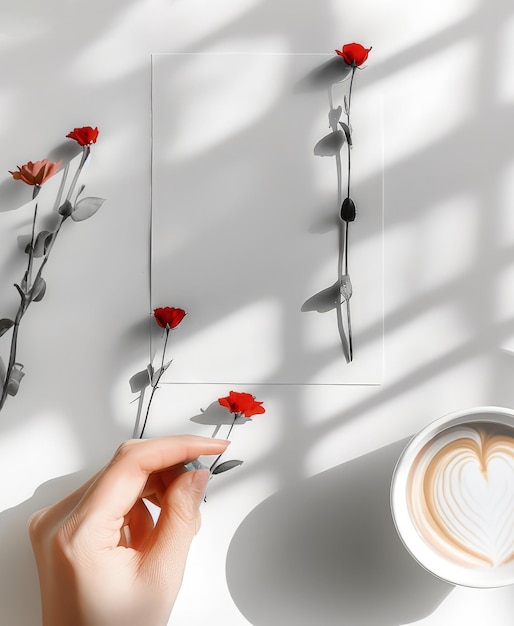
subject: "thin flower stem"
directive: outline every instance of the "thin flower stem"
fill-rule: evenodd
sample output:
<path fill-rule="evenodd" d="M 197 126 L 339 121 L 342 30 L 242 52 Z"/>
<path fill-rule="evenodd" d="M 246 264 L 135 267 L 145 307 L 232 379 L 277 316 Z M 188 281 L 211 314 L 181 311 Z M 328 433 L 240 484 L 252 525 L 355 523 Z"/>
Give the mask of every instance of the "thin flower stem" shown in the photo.
<path fill-rule="evenodd" d="M 339 298 L 337 306 L 337 316 L 341 339 L 344 343 L 348 342 L 348 350 L 346 356 L 348 362 L 353 361 L 353 346 L 350 304 L 348 298 L 342 303 Z M 349 222 L 345 219 L 341 225 L 339 239 L 338 272 L 338 282 L 341 287 L 343 275 L 349 275 L 348 259 L 349 239 Z M 339 152 L 336 155 L 337 192 L 337 203 L 339 209 L 342 205 L 343 198 L 342 169 L 341 156 Z M 347 99 L 345 99 L 345 111 L 348 129 L 351 131 L 351 122 L 350 118 L 352 91 L 355 72 L 357 68 L 353 65 Z M 346 197 L 350 199 L 351 187 L 351 145 L 347 139 L 347 174 Z M 334 110 L 332 84 L 328 89 L 328 99 L 330 111 Z M 346 325 L 347 339 L 345 335 L 345 331 L 342 320 L 343 316 L 342 309 L 344 303 L 346 314 Z"/>
<path fill-rule="evenodd" d="M 61 218 L 57 228 L 50 241 L 44 258 L 40 266 L 35 279 L 35 283 L 42 276 L 42 272 L 49 258 L 52 249 L 59 233 L 64 222 L 69 216 L 65 215 L 60 217 Z M 69 189 L 66 200 L 69 200 L 77 183 L 83 167 L 90 153 L 90 146 L 85 146 L 83 150 L 81 161 L 77 169 L 74 177 Z M 69 169 L 69 165 L 67 165 L 64 172 L 62 181 L 57 195 L 55 205 L 59 208 L 66 178 Z"/>
<path fill-rule="evenodd" d="M 353 357 L 353 347 L 352 334 L 351 313 L 350 304 L 349 300 L 346 300 L 347 321 L 348 329 L 348 361 L 352 363 Z"/>
<path fill-rule="evenodd" d="M 17 344 L 20 324 L 23 317 L 34 297 L 32 287 L 41 279 L 43 270 L 49 259 L 50 254 L 66 216 L 62 216 L 58 226 L 51 239 L 46 252 L 33 281 L 32 280 L 36 223 L 38 207 L 36 202 L 32 224 L 31 240 L 28 255 L 29 256 L 22 286 L 15 284 L 20 296 L 20 303 L 14 321 L 10 347 L 9 360 L 2 386 L 2 391 L 0 397 L 0 411 L 2 410 L 8 395 L 8 385 L 14 368 L 16 364 Z M 90 147 L 86 146 L 83 151 L 81 160 L 76 172 L 68 193 L 67 199 L 71 196 L 79 178 L 82 169 L 90 153 Z M 68 169 L 67 165 L 56 199 L 55 206 L 59 206 L 63 191 Z M 33 191 L 33 200 L 37 197 L 41 189 L 41 185 L 35 185 Z"/>
<path fill-rule="evenodd" d="M 227 434 L 226 439 L 227 440 L 229 439 L 230 435 L 235 424 L 236 420 L 240 415 L 239 413 L 235 413 L 234 419 Z"/>
<path fill-rule="evenodd" d="M 25 285 L 21 284 L 24 286 L 26 292 L 28 293 L 31 287 L 32 283 L 32 272 L 34 255 L 35 233 L 36 224 L 38 208 L 38 204 L 36 201 L 34 208 L 34 213 L 32 223 L 31 239 L 28 252 L 28 262 L 27 269 L 25 273 L 24 278 Z M 36 188 L 34 188 L 33 198 L 37 197 Z"/>
<path fill-rule="evenodd" d="M 234 412 L 234 417 L 232 423 L 228 432 L 226 436 L 226 440 L 228 440 L 237 419 L 240 415 L 240 413 L 236 412 L 235 414 Z M 219 454 L 211 465 L 208 471 L 212 474 L 213 471 L 217 465 L 221 457 L 224 453 L 223 451 L 221 454 Z"/>
<path fill-rule="evenodd" d="M 348 250 L 349 228 L 349 223 L 345 220 L 344 226 L 343 245 L 344 249 L 343 268 L 343 274 L 349 274 L 348 265 Z"/>
<path fill-rule="evenodd" d="M 351 76 L 346 109 L 347 125 L 351 132 L 351 122 L 350 117 L 353 82 L 356 68 L 355 65 L 352 69 L 352 74 Z M 351 146 L 349 142 L 345 142 L 347 143 L 347 197 L 350 198 L 351 188 Z"/>
<path fill-rule="evenodd" d="M 17 342 L 20 322 L 23 316 L 25 309 L 25 302 L 26 298 L 20 287 L 17 284 L 16 286 L 20 294 L 21 302 L 15 317 L 12 336 L 11 340 L 9 360 L 4 380 L 3 382 L 2 393 L 0 397 L 0 411 L 3 407 L 8 396 L 8 384 L 10 380 L 13 368 L 14 368 L 16 361 Z"/>
<path fill-rule="evenodd" d="M 91 150 L 90 146 L 84 146 L 82 155 L 80 163 L 76 171 L 65 200 L 70 201 L 72 195 L 79 178 L 81 172 L 86 161 L 89 156 Z"/>
<path fill-rule="evenodd" d="M 69 162 L 64 169 L 63 174 L 57 195 L 54 203 L 54 207 L 53 209 L 55 213 L 60 206 L 63 192 L 65 187 L 67 177 L 69 170 Z"/>
<path fill-rule="evenodd" d="M 351 128 L 350 125 L 350 116 L 351 102 L 353 83 L 354 78 L 356 69 L 356 66 L 352 66 L 352 74 L 350 80 L 350 84 L 348 93 L 347 106 L 346 108 L 347 120 L 348 127 Z"/>
<path fill-rule="evenodd" d="M 145 430 L 149 415 L 152 402 L 154 395 L 164 371 L 164 366 L 165 356 L 169 335 L 170 327 L 166 325 L 165 334 L 165 338 L 162 356 L 160 369 L 155 383 L 152 383 L 152 389 L 148 404 L 142 429 L 138 439 L 142 439 Z"/>
<path fill-rule="evenodd" d="M 347 243 L 346 245 L 347 221 L 342 221 L 339 231 L 339 243 L 338 266 L 337 276 L 339 287 L 342 283 L 343 277 L 345 273 Z M 342 165 L 339 151 L 336 155 L 337 189 L 337 206 L 341 207 L 343 198 L 342 197 Z M 342 319 L 342 304 L 339 297 L 337 304 L 337 314 L 338 320 Z M 344 328 L 342 327 L 342 323 L 337 322 L 340 330 L 341 341 L 345 342 Z"/>
<path fill-rule="evenodd" d="M 20 294 L 20 303 L 15 316 L 9 354 L 9 359 L 4 378 L 2 388 L 2 392 L 0 398 L 0 411 L 3 407 L 8 396 L 8 385 L 16 362 L 17 344 L 20 322 L 29 304 L 26 294 L 30 292 L 32 277 L 32 272 L 34 253 L 35 231 L 37 218 L 38 204 L 36 203 L 34 209 L 34 213 L 32 222 L 31 239 L 29 246 L 27 268 L 24 274 L 24 280 L 22 281 L 23 289 L 18 285 L 14 285 Z M 33 189 L 32 199 L 34 200 L 38 195 L 40 190 L 40 185 L 35 185 Z"/>
<path fill-rule="evenodd" d="M 33 245 L 32 239 L 29 255 L 29 266 L 25 274 L 26 280 L 26 284 L 25 291 L 21 289 L 19 285 L 15 285 L 20 295 L 20 304 L 15 317 L 11 342 L 9 362 L 6 371 L 2 393 L 0 400 L 0 412 L 4 405 L 8 394 L 7 390 L 9 381 L 16 362 L 17 342 L 20 323 L 24 315 L 33 299 L 32 286 L 36 284 L 41 277 L 43 269 L 48 261 L 51 250 L 65 218 L 62 218 L 60 223 L 53 237 L 43 260 L 39 268 L 33 283 L 30 283 L 30 275 L 32 267 Z M 35 223 L 37 211 L 35 211 L 34 218 Z"/>
<path fill-rule="evenodd" d="M 65 216 L 62 216 L 57 228 L 52 237 L 49 244 L 47 251 L 41 264 L 36 275 L 34 282 L 35 283 L 41 278 L 43 270 L 47 263 L 52 249 L 63 224 L 66 218 Z M 29 305 L 32 300 L 31 297 L 28 303 Z"/>
<path fill-rule="evenodd" d="M 353 338 L 352 334 L 351 313 L 351 309 L 350 300 L 346 298 L 345 302 L 346 314 L 347 321 L 348 343 L 348 362 L 351 362 L 353 359 Z M 349 275 L 348 264 L 348 245 L 349 223 L 345 221 L 344 244 L 344 251 L 343 274 Z"/>
<path fill-rule="evenodd" d="M 348 360 L 350 363 L 353 359 L 353 343 L 351 318 L 350 301 L 346 298 L 345 303 L 347 321 L 348 343 Z M 348 251 L 349 249 L 349 222 L 345 220 L 344 229 L 344 247 L 343 266 L 342 271 L 344 275 L 349 275 Z M 355 64 L 352 68 L 346 109 L 347 125 L 351 132 L 351 121 L 350 117 L 353 84 L 356 68 Z M 347 141 L 347 198 L 350 198 L 351 190 L 351 145 Z"/>

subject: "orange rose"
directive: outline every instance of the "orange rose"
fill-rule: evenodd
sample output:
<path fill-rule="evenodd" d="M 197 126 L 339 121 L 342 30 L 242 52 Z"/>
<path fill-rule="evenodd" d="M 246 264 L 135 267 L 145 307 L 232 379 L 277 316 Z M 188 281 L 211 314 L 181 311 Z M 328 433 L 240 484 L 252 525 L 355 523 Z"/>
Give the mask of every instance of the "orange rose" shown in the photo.
<path fill-rule="evenodd" d="M 62 162 L 60 161 L 56 163 L 52 162 L 47 159 L 44 159 L 39 161 L 33 162 L 30 161 L 22 166 L 17 166 L 18 170 L 15 172 L 9 171 L 15 180 L 21 180 L 27 184 L 33 186 L 40 186 L 57 172 Z"/>

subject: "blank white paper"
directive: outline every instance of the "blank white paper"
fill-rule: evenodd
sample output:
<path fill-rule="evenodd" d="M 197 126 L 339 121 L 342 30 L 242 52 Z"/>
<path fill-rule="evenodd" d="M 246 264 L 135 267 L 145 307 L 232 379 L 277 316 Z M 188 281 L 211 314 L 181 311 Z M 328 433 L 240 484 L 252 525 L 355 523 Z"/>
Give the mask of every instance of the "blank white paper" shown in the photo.
<path fill-rule="evenodd" d="M 355 77 L 351 104 L 352 148 L 352 196 L 357 205 L 357 219 L 350 226 L 349 266 L 353 289 L 351 304 L 354 360 L 349 364 L 344 357 L 335 310 L 323 306 L 323 292 L 336 283 L 339 240 L 336 157 L 315 155 L 314 146 L 328 132 L 329 90 L 314 80 L 333 55 L 287 54 L 153 54 L 152 96 L 153 140 L 152 169 L 152 307 L 169 306 L 184 308 L 189 315 L 170 333 L 169 354 L 174 362 L 166 373 L 167 383 L 288 384 L 380 384 L 383 372 L 383 175 L 382 102 Z M 335 83 L 331 91 L 334 107 L 342 105 L 348 82 Z M 341 151 L 344 182 L 347 145 Z"/>

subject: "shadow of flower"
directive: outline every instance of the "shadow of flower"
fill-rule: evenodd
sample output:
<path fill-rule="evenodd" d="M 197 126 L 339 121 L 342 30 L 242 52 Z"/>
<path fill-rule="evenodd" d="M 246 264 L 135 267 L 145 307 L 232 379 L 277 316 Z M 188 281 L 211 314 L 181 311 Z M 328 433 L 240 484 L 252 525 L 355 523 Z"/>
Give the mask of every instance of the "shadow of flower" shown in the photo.
<path fill-rule="evenodd" d="M 319 156 L 336 156 L 341 150 L 345 141 L 345 135 L 343 131 L 333 131 L 325 136 L 317 142 L 314 148 L 314 155 Z"/>
<path fill-rule="evenodd" d="M 325 90 L 335 83 L 340 82 L 349 76 L 351 68 L 340 56 L 335 56 L 310 72 L 296 84 L 295 91 L 300 93 L 305 92 L 321 90 Z"/>
<path fill-rule="evenodd" d="M 220 405 L 218 401 L 213 401 L 204 411 L 202 408 L 200 413 L 190 418 L 190 421 L 199 424 L 215 426 L 238 424 L 243 424 L 251 420 L 251 418 L 245 418 L 244 416 L 238 417 L 234 422 L 234 415 L 224 407 Z"/>

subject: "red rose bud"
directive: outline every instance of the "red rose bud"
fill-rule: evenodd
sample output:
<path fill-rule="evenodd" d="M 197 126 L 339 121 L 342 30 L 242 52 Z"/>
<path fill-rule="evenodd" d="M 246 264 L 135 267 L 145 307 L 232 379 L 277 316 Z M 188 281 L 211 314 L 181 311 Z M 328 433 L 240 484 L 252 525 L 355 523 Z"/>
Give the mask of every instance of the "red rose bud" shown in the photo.
<path fill-rule="evenodd" d="M 84 127 L 76 128 L 65 136 L 68 138 L 73 139 L 80 145 L 84 147 L 96 143 L 99 132 L 98 128 L 93 128 L 89 126 Z"/>
<path fill-rule="evenodd" d="M 356 209 L 354 201 L 348 197 L 344 199 L 342 204 L 341 209 L 340 215 L 342 220 L 347 222 L 351 222 L 355 220 L 356 214 Z"/>
<path fill-rule="evenodd" d="M 73 206 L 69 200 L 65 200 L 65 201 L 58 209 L 58 213 L 65 218 L 70 216 L 73 211 Z"/>
<path fill-rule="evenodd" d="M 335 50 L 336 53 L 343 58 L 346 63 L 354 67 L 357 67 L 361 65 L 366 61 L 368 57 L 369 51 L 371 51 L 372 47 L 368 48 L 368 49 L 358 43 L 350 43 L 342 46 L 342 50 Z"/>
<path fill-rule="evenodd" d="M 186 314 L 185 310 L 179 308 L 169 307 L 163 307 L 154 309 L 154 318 L 156 322 L 160 327 L 172 329 L 178 326 Z"/>

